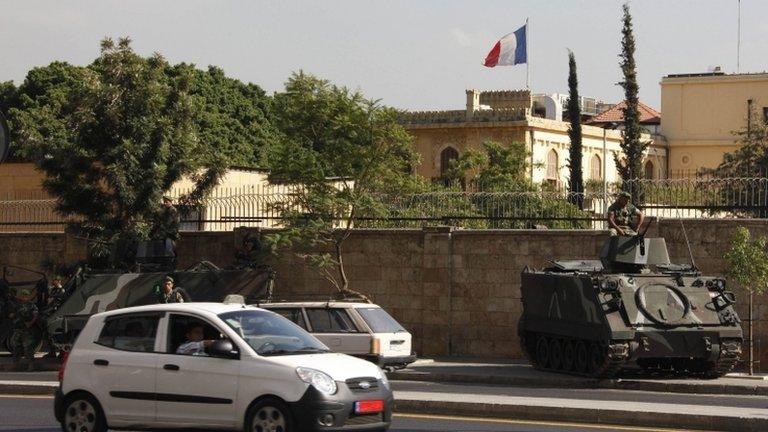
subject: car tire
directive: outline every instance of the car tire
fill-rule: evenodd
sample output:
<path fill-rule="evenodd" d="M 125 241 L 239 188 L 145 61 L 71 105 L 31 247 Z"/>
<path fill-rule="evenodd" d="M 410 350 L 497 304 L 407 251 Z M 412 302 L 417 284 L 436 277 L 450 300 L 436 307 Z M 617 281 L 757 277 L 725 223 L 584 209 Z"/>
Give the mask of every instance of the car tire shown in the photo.
<path fill-rule="evenodd" d="M 295 432 L 292 414 L 288 406 L 283 402 L 274 398 L 265 398 L 252 405 L 249 409 L 246 416 L 245 432 Z"/>
<path fill-rule="evenodd" d="M 65 398 L 64 409 L 61 424 L 62 432 L 107 432 L 108 429 L 103 410 L 97 400 L 92 396 L 86 393 L 76 393 Z"/>

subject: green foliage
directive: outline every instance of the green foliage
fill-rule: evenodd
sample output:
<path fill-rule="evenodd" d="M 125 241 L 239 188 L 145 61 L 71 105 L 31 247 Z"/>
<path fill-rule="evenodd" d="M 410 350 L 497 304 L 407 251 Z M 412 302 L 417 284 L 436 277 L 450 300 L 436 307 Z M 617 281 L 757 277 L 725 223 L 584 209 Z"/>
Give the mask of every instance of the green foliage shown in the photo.
<path fill-rule="evenodd" d="M 42 186 L 57 199 L 57 210 L 73 219 L 72 227 L 77 233 L 95 240 L 97 247 L 91 250 L 95 258 L 116 257 L 107 251 L 123 240 L 146 237 L 149 222 L 155 217 L 163 193 L 184 176 L 199 172 L 209 160 L 210 150 L 198 138 L 194 121 L 203 104 L 189 93 L 190 76 L 186 72 L 172 78 L 165 74 L 170 65 L 159 55 L 144 58 L 132 52 L 129 39 L 122 39 L 117 43 L 105 38 L 100 56 L 90 67 L 82 68 L 60 63 L 33 70 L 19 89 L 19 106 L 9 110 L 22 157 L 33 162 L 48 176 Z M 198 176 L 198 188 L 209 187 L 222 172 L 220 164 Z"/>
<path fill-rule="evenodd" d="M 583 210 L 583 199 L 584 187 L 582 163 L 583 156 L 582 143 L 581 110 L 580 108 L 578 86 L 577 71 L 575 57 L 573 53 L 569 51 L 569 74 L 568 79 L 569 93 L 569 97 L 567 109 L 569 122 L 569 132 L 570 143 L 568 164 L 570 172 L 569 183 L 569 191 L 572 193 L 571 198 L 571 203 Z"/>
<path fill-rule="evenodd" d="M 291 184 L 297 188 L 293 201 L 276 206 L 288 230 L 282 236 L 283 243 L 292 245 L 337 288 L 340 294 L 350 293 L 343 263 L 342 245 L 359 215 L 374 216 L 387 210 L 380 196 L 417 190 L 422 186 L 417 179 L 410 175 L 410 167 L 418 161 L 411 149 L 411 137 L 398 122 L 398 114 L 395 110 L 382 106 L 376 101 L 366 99 L 360 92 L 337 86 L 308 74 L 300 72 L 291 76 L 282 92 L 274 96 L 275 122 L 282 135 L 267 149 L 266 159 L 270 172 L 270 182 Z M 315 252 L 318 247 L 326 247 L 325 251 Z"/>
<path fill-rule="evenodd" d="M 488 140 L 483 143 L 483 150 L 469 149 L 457 159 L 451 162 L 451 167 L 447 170 L 445 178 L 450 184 L 470 178 L 474 190 L 485 192 L 526 191 L 533 190 L 533 186 L 526 176 L 530 154 L 526 148 L 525 143 L 513 142 L 507 145 Z"/>
<path fill-rule="evenodd" d="M 768 284 L 768 254 L 766 250 L 767 239 L 762 236 L 753 241 L 748 229 L 744 227 L 739 227 L 736 231 L 731 244 L 731 249 L 723 256 L 728 264 L 728 276 L 751 293 L 762 294 L 766 289 L 766 284 Z"/>
<path fill-rule="evenodd" d="M 624 3 L 623 8 L 622 48 L 620 65 L 624 79 L 620 84 L 624 90 L 626 105 L 624 112 L 624 129 L 622 133 L 623 139 L 620 144 L 624 158 L 618 154 L 614 156 L 618 172 L 623 181 L 643 178 L 642 162 L 643 154 L 649 143 L 641 141 L 641 132 L 640 117 L 638 105 L 639 101 L 639 87 L 637 81 L 637 76 L 635 58 L 635 44 L 632 21 L 628 3 Z M 633 198 L 642 202 L 642 191 L 635 191 Z"/>
<path fill-rule="evenodd" d="M 235 166 L 252 167 L 261 165 L 263 147 L 274 138 L 275 132 L 270 122 L 271 100 L 259 86 L 227 77 L 222 69 L 211 66 L 205 71 L 198 69 L 193 65 L 183 63 L 166 68 L 166 73 L 173 83 L 186 82 L 188 94 L 199 101 L 202 106 L 195 114 L 196 133 L 199 140 L 211 150 L 205 157 L 206 163 L 212 165 L 220 162 L 222 158 Z"/>
<path fill-rule="evenodd" d="M 479 193 L 469 194 L 446 193 L 431 196 L 441 202 L 431 204 L 431 216 L 444 215 L 444 220 L 450 220 L 450 215 L 455 217 L 455 224 L 470 228 L 530 228 L 534 223 L 554 228 L 576 228 L 588 226 L 588 221 L 558 220 L 558 218 L 589 218 L 589 213 L 582 211 L 557 192 L 543 190 L 542 186 L 534 185 L 526 176 L 529 166 L 529 154 L 524 143 L 516 142 L 505 145 L 492 141 L 485 141 L 482 151 L 470 150 L 466 152 L 453 162 L 446 174 L 446 179 L 450 181 L 462 180 L 471 177 L 472 187 Z"/>

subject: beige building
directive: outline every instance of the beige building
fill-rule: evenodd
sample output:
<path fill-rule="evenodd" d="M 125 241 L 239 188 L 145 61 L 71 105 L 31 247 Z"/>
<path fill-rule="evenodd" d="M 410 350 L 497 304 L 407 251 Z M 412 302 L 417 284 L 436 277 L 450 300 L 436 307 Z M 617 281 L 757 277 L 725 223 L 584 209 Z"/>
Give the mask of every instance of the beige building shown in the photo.
<path fill-rule="evenodd" d="M 528 175 L 535 182 L 546 182 L 563 188 L 567 183 L 570 140 L 568 134 L 568 122 L 547 118 L 546 110 L 535 104 L 529 91 L 488 91 L 466 90 L 466 108 L 461 110 L 410 112 L 404 115 L 403 124 L 415 138 L 414 143 L 415 150 L 421 155 L 421 165 L 416 168 L 416 173 L 428 178 L 437 179 L 448 168 L 450 161 L 471 148 L 480 149 L 484 141 L 491 140 L 506 143 L 516 141 L 525 143 L 531 155 L 531 166 Z M 614 155 L 620 154 L 621 131 L 592 126 L 583 125 L 583 159 L 584 179 L 613 182 L 619 179 L 615 164 Z M 655 178 L 666 178 L 666 149 L 649 134 L 644 134 L 642 139 L 652 142 L 646 153 L 645 167 Z"/>
<path fill-rule="evenodd" d="M 671 176 L 693 174 L 701 168 L 715 168 L 723 159 L 723 155 L 739 148 L 733 132 L 746 128 L 750 103 L 753 109 L 752 121 L 766 121 L 768 114 L 768 73 L 727 75 L 720 72 L 702 74 L 669 75 L 661 80 L 662 135 L 668 148 L 670 172 Z"/>
<path fill-rule="evenodd" d="M 292 186 L 269 184 L 266 170 L 239 168 L 233 168 L 224 175 L 217 186 L 213 188 L 201 207 L 188 213 L 182 226 L 182 230 L 198 230 L 207 231 L 230 230 L 239 226 L 262 227 L 272 227 L 280 224 L 279 214 L 271 205 L 282 200 L 292 192 Z M 33 163 L 2 163 L 0 167 L 0 231 L 61 231 L 64 227 L 65 219 L 55 211 L 55 201 L 43 190 L 42 185 L 45 175 L 36 170 Z M 194 184 L 190 178 L 183 178 L 174 184 L 168 194 L 176 199 L 194 190 Z"/>

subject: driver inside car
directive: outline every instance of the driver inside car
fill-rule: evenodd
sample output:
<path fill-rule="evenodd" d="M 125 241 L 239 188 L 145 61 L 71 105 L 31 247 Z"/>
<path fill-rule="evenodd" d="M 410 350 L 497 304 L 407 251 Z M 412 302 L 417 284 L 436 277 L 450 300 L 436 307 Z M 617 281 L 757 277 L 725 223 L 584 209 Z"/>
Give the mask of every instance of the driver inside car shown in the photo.
<path fill-rule="evenodd" d="M 179 346 L 176 351 L 176 354 L 203 356 L 207 356 L 206 349 L 210 347 L 215 340 L 204 340 L 204 329 L 202 324 L 198 322 L 192 322 L 187 328 L 185 333 L 186 341 Z"/>

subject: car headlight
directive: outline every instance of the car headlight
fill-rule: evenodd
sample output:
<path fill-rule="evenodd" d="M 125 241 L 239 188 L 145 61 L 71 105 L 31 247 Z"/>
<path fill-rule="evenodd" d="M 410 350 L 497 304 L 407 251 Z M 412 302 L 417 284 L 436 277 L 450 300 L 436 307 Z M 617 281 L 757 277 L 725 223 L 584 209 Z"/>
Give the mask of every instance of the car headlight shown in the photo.
<path fill-rule="evenodd" d="M 383 371 L 381 375 L 381 380 L 382 384 L 385 388 L 390 389 L 390 385 L 386 375 Z"/>
<path fill-rule="evenodd" d="M 322 393 L 329 395 L 335 394 L 337 390 L 337 386 L 334 380 L 327 374 L 318 370 L 302 367 L 298 367 L 296 370 L 297 376 L 303 381 L 310 384 Z"/>

